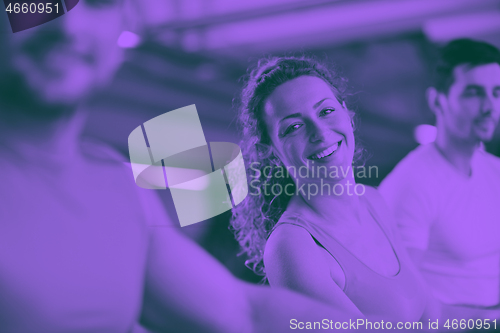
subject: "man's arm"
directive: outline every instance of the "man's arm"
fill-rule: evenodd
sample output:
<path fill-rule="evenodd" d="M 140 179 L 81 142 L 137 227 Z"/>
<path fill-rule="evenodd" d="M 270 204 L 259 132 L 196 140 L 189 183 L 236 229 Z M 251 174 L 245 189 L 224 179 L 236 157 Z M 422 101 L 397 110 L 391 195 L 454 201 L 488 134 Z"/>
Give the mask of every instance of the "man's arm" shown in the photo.
<path fill-rule="evenodd" d="M 252 332 L 262 332 L 266 333 L 283 332 L 295 332 L 300 327 L 293 326 L 291 320 L 294 319 L 296 324 L 300 322 L 319 322 L 324 325 L 323 319 L 326 319 L 329 323 L 332 319 L 334 328 L 335 322 L 347 323 L 365 319 L 360 315 L 357 316 L 347 311 L 342 311 L 330 306 L 289 290 L 276 287 L 271 288 L 247 284 L 246 293 L 250 300 L 252 312 Z M 307 329 L 308 332 L 324 332 L 324 329 Z M 356 331 L 366 331 L 362 325 Z M 344 328 L 349 326 L 345 325 Z"/>
<path fill-rule="evenodd" d="M 331 319 L 335 321 L 343 321 L 353 317 L 351 313 L 344 312 L 290 291 L 248 284 L 236 279 L 217 261 L 196 244 L 181 234 L 177 227 L 166 226 L 164 227 L 151 228 L 149 257 L 147 262 L 145 296 L 141 321 L 144 326 L 154 331 L 211 332 L 281 332 L 290 331 L 290 320 L 295 319 L 299 321 L 320 321 L 324 319 Z"/>

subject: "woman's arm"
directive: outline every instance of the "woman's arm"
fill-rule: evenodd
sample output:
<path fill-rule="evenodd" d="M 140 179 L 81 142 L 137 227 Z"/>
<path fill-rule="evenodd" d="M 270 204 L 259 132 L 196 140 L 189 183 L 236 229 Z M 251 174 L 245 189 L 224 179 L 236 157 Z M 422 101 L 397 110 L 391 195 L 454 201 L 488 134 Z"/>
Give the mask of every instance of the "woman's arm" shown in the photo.
<path fill-rule="evenodd" d="M 149 256 L 146 269 L 145 294 L 141 320 L 141 324 L 153 331 L 194 332 L 291 332 L 291 319 L 302 321 L 321 321 L 325 319 L 337 321 L 356 320 L 358 312 L 353 308 L 331 307 L 287 290 L 277 289 L 245 283 L 235 278 L 217 261 L 196 244 L 180 233 L 177 227 L 166 226 L 151 228 Z"/>
<path fill-rule="evenodd" d="M 293 225 L 283 224 L 273 232 L 266 245 L 264 256 L 267 277 L 271 285 L 283 287 L 290 289 L 324 302 L 339 310 L 348 313 L 354 318 L 362 318 L 363 314 L 359 310 L 332 279 L 329 264 L 322 248 L 318 246 L 312 237 L 305 229 Z"/>

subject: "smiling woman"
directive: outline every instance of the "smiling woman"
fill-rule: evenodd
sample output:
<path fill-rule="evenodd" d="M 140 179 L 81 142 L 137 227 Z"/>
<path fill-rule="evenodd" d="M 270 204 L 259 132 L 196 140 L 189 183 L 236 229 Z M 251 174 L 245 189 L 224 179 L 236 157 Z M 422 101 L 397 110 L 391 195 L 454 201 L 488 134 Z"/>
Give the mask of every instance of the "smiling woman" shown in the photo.
<path fill-rule="evenodd" d="M 353 112 L 347 108 L 345 101 L 346 80 L 324 65 L 310 58 L 283 57 L 262 60 L 250 74 L 242 94 L 239 116 L 239 121 L 243 131 L 242 150 L 249 169 L 250 185 L 259 190 L 234 209 L 231 222 L 241 246 L 249 257 L 247 265 L 257 273 L 265 275 L 271 285 L 284 287 L 300 292 L 351 312 L 387 320 L 419 320 L 423 314 L 426 302 L 424 286 L 399 244 L 398 237 L 391 232 L 384 202 L 373 188 L 367 188 L 357 192 L 352 167 L 362 150 L 355 144 Z M 265 171 L 271 167 L 289 170 L 286 176 L 278 178 L 277 173 Z M 317 172 L 321 167 L 325 170 L 340 169 L 341 173 Z M 250 173 L 260 168 L 263 172 Z"/>
<path fill-rule="evenodd" d="M 262 187 L 287 189 L 286 193 L 295 193 L 297 188 L 295 182 L 289 177 L 272 177 L 268 171 L 280 167 L 292 173 L 293 166 L 284 165 L 271 148 L 271 135 L 277 136 L 279 144 L 290 144 L 291 140 L 300 140 L 296 133 L 306 130 L 299 108 L 294 106 L 300 97 L 295 94 L 300 91 L 301 87 L 293 84 L 293 88 L 299 91 L 287 92 L 287 87 L 297 79 L 308 81 L 302 86 L 315 89 L 315 85 L 309 87 L 307 82 L 315 82 L 320 89 L 318 100 L 313 102 L 314 108 L 320 110 L 318 116 L 332 121 L 340 116 L 334 113 L 336 109 L 342 110 L 342 120 L 347 114 L 351 124 L 355 114 L 345 107 L 347 80 L 332 69 L 314 59 L 306 57 L 275 57 L 277 58 L 262 59 L 254 69 L 250 71 L 245 87 L 242 92 L 239 108 L 238 121 L 242 131 L 242 140 L 240 144 L 248 166 L 247 174 L 250 175 L 252 188 L 257 183 Z M 292 196 L 284 194 L 280 195 L 264 195 L 265 191 L 259 191 L 260 195 L 251 195 L 241 204 L 233 210 L 232 226 L 236 230 L 237 238 L 249 257 L 246 265 L 259 275 L 264 274 L 263 265 L 263 250 L 267 236 L 285 210 Z M 322 149 L 319 145 L 305 159 L 307 167 L 317 162 L 319 166 L 334 155 L 333 149 L 337 142 L 342 148 L 342 139 Z M 354 161 L 360 160 L 363 149 L 359 146 L 354 149 Z M 277 126 L 268 130 L 263 118 L 276 122 Z M 275 108 L 268 97 L 272 97 L 282 108 Z M 269 110 L 270 114 L 264 114 L 264 109 Z M 271 94 L 276 90 L 281 95 Z M 257 169 L 265 172 L 250 172 Z M 323 156 L 325 149 L 329 156 Z M 354 145 L 354 138 L 350 139 Z"/>

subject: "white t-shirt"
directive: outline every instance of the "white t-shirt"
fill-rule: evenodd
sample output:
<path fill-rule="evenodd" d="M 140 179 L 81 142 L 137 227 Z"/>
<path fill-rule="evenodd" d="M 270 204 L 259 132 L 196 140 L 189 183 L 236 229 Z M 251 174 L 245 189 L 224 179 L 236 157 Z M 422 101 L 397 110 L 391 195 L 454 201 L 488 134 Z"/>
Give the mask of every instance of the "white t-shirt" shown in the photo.
<path fill-rule="evenodd" d="M 407 247 L 424 250 L 424 256 L 420 269 L 424 277 L 438 299 L 447 304 L 465 304 L 483 306 L 493 306 L 499 304 L 500 290 L 500 159 L 484 151 L 477 149 L 472 160 L 472 175 L 468 178 L 457 171 L 439 152 L 433 144 L 420 146 L 408 154 L 383 181 L 379 189 L 395 216 L 403 241 Z"/>

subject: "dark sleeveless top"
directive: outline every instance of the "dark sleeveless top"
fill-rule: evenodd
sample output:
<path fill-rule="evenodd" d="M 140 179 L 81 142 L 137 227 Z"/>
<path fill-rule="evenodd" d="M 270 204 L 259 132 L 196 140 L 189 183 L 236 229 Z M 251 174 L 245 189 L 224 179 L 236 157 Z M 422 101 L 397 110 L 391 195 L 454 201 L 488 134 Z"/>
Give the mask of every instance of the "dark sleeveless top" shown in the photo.
<path fill-rule="evenodd" d="M 343 291 L 362 313 L 383 318 L 388 320 L 413 321 L 419 320 L 425 308 L 427 296 L 421 280 L 417 275 L 413 266 L 408 265 L 409 258 L 403 252 L 390 238 L 380 223 L 376 222 L 389 242 L 399 262 L 399 272 L 394 276 L 384 276 L 374 271 L 362 262 L 339 242 L 329 233 L 322 229 L 321 225 L 305 219 L 297 214 L 285 212 L 271 232 L 281 225 L 289 224 L 304 228 L 320 246 L 324 248 L 340 265 L 345 275 L 345 285 Z M 367 199 L 369 210 L 375 221 L 378 221 L 376 213 Z"/>

